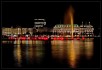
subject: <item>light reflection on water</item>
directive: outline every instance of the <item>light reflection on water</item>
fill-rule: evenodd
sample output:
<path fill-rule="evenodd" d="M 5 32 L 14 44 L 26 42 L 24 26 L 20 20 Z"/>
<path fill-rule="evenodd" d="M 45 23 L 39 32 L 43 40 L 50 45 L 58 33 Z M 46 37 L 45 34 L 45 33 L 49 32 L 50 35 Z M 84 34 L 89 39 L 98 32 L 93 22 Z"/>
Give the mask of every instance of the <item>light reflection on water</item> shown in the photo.
<path fill-rule="evenodd" d="M 63 63 L 64 60 L 68 61 L 66 63 L 70 65 L 71 68 L 76 68 L 78 64 L 78 62 L 80 59 L 81 55 L 85 55 L 87 59 L 91 59 L 91 58 L 93 55 L 93 39 L 87 39 L 83 40 L 51 40 L 51 51 L 49 50 L 51 52 L 52 58 L 57 60 L 58 62 Z M 15 44 L 14 47 L 14 51 L 13 51 L 15 62 L 15 66 L 22 67 L 23 64 L 21 63 L 26 62 L 27 65 L 31 64 L 35 64 L 33 63 L 37 64 L 36 63 L 38 64 L 43 63 L 43 59 L 44 57 L 48 58 L 45 55 L 45 41 L 30 41 L 32 40 L 28 41 L 23 41 L 17 40 L 19 41 L 15 41 L 14 44 Z M 22 42 L 22 46 L 21 44 Z"/>
<path fill-rule="evenodd" d="M 21 67 L 21 61 L 22 63 L 21 54 L 21 49 L 20 45 L 15 45 L 14 48 L 14 52 L 15 64 L 16 65 L 20 67 Z"/>
<path fill-rule="evenodd" d="M 14 57 L 16 65 L 14 66 L 22 67 L 22 60 L 25 59 L 26 61 L 25 60 L 26 64 L 30 65 L 28 64 L 38 63 L 38 64 L 42 62 L 43 54 L 44 56 L 44 47 L 42 43 L 44 42 L 42 41 L 36 41 L 30 42 L 32 41 L 28 42 L 30 41 L 21 41 L 24 42 L 25 42 L 25 44 L 23 43 L 23 46 L 22 46 L 18 43 L 21 43 L 17 41 L 15 45 L 14 46 L 14 56 L 16 57 Z M 32 45 L 32 43 L 33 43 L 33 44 Z"/>
<path fill-rule="evenodd" d="M 85 54 L 87 59 L 91 58 L 93 54 L 93 39 L 88 39 L 84 41 L 78 40 L 71 40 L 59 41 L 55 40 L 51 41 L 52 47 L 52 54 L 53 58 L 57 59 L 61 59 L 59 60 L 62 61 L 66 58 L 67 59 L 67 63 L 71 66 L 69 67 L 76 68 L 77 65 L 80 58 L 82 54 Z"/>

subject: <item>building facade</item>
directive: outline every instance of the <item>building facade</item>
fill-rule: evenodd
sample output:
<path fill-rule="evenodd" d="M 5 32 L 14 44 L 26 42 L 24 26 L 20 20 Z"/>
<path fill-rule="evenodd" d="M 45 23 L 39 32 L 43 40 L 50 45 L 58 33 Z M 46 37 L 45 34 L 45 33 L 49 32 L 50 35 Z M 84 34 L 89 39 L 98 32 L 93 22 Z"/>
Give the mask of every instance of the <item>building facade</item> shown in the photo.
<path fill-rule="evenodd" d="M 94 29 L 92 25 L 88 24 L 89 25 L 85 25 L 81 24 L 83 25 L 74 24 L 73 26 L 73 30 L 72 32 L 72 27 L 71 24 L 57 24 L 52 28 L 54 29 L 50 29 L 46 27 L 41 27 L 36 29 L 32 28 L 24 28 L 20 27 L 12 28 L 14 27 L 8 28 L 3 27 L 2 30 L 2 35 L 7 35 L 5 36 L 14 35 L 22 35 L 26 34 L 35 35 L 39 33 L 41 34 L 39 35 L 50 32 L 53 34 L 51 35 L 60 35 L 67 36 L 71 37 L 73 32 L 73 36 L 75 37 L 79 36 L 83 37 L 81 36 L 88 37 L 93 37 L 94 35 Z"/>
<path fill-rule="evenodd" d="M 16 28 L 10 27 L 12 28 L 7 28 L 3 27 L 2 30 L 2 35 L 8 35 L 6 36 L 13 35 L 17 35 L 26 34 L 27 32 L 28 31 L 32 36 L 33 33 L 32 28 L 22 28 L 18 27 Z"/>
<path fill-rule="evenodd" d="M 93 26 L 89 24 L 90 25 L 85 25 L 81 24 L 83 25 L 74 24 L 73 29 L 73 33 L 74 37 L 77 36 L 83 36 L 87 37 L 92 36 L 90 37 L 94 36 L 94 30 Z M 70 36 L 72 35 L 72 28 L 71 24 L 56 24 L 53 29 L 52 31 L 54 35 L 64 35 L 67 36 L 65 35 Z"/>

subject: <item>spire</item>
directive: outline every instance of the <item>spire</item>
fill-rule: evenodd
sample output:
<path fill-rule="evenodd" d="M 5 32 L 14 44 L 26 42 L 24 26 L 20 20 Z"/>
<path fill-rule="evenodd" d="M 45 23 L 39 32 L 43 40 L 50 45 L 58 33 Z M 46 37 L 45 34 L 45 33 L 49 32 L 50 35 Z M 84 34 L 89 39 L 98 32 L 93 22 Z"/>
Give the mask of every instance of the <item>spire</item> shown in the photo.
<path fill-rule="evenodd" d="M 89 20 L 89 24 L 90 26 L 90 22 Z"/>
<path fill-rule="evenodd" d="M 82 24 L 83 26 L 83 22 L 82 20 Z"/>

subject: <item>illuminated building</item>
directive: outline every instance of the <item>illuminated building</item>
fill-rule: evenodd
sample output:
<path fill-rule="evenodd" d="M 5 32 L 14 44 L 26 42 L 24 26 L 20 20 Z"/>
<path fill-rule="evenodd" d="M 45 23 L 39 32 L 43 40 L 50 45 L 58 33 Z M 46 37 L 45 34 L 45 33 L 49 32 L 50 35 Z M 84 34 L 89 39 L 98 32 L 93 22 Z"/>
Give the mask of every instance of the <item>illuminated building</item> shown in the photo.
<path fill-rule="evenodd" d="M 74 37 L 79 36 L 83 37 L 82 36 L 88 37 L 89 36 L 93 37 L 94 33 L 93 34 L 94 29 L 92 25 L 90 25 L 90 21 L 88 25 L 85 25 L 81 24 L 83 25 L 74 24 L 73 29 L 74 27 L 73 33 Z M 71 28 L 71 24 L 56 24 L 53 29 L 52 31 L 54 35 L 61 35 L 66 36 L 66 35 L 70 37 L 72 33 Z"/>
<path fill-rule="evenodd" d="M 43 32 L 44 29 L 42 29 L 46 26 L 46 22 L 45 19 L 34 19 L 34 25 L 33 29 L 35 29 L 37 33 L 38 32 Z"/>
<path fill-rule="evenodd" d="M 36 35 L 37 32 L 41 33 L 49 31 L 48 30 L 48 28 L 46 27 L 41 28 L 33 30 L 35 29 L 31 28 L 18 28 L 20 27 L 12 28 L 14 27 L 10 28 L 7 28 L 3 27 L 2 30 L 2 35 L 10 36 L 15 35 L 21 35 L 28 34 L 33 35 L 34 32 Z"/>
<path fill-rule="evenodd" d="M 37 28 L 43 27 L 47 24 L 46 23 L 45 19 L 34 19 L 34 27 Z"/>
<path fill-rule="evenodd" d="M 33 31 L 32 33 L 32 28 L 23 28 L 19 27 L 13 28 L 14 27 L 8 28 L 3 27 L 2 30 L 2 35 L 7 35 L 5 36 L 14 35 L 20 35 L 28 33 L 27 32 L 28 30 L 31 35 L 32 35 Z"/>
<path fill-rule="evenodd" d="M 3 26 L 2 31 L 2 35 L 7 35 L 12 34 L 12 28 L 4 28 Z"/>
<path fill-rule="evenodd" d="M 53 35 L 60 35 L 64 36 L 71 37 L 72 33 L 71 24 L 57 24 L 52 28 L 54 29 L 52 29 L 45 27 L 40 27 L 36 29 L 35 30 L 34 32 L 34 28 L 24 28 L 20 27 L 12 28 L 14 27 L 8 28 L 3 27 L 2 30 L 2 35 L 7 35 L 5 36 L 14 35 L 20 35 L 24 34 L 22 35 L 27 34 L 34 35 L 40 33 L 40 35 L 43 35 L 45 31 L 46 32 L 52 32 Z M 90 21 L 88 25 L 85 25 L 81 24 L 83 25 L 73 24 L 73 36 L 76 37 L 83 37 L 81 36 L 88 37 L 93 37 L 94 35 L 94 29 L 92 25 L 90 25 Z M 36 34 L 33 34 L 34 33 Z"/>

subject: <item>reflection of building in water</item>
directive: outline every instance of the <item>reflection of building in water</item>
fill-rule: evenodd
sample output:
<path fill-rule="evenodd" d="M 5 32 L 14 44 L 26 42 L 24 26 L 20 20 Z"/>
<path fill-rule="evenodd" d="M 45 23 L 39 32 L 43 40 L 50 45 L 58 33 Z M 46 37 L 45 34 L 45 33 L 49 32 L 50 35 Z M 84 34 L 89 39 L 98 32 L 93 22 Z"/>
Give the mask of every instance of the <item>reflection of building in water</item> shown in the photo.
<path fill-rule="evenodd" d="M 79 58 L 80 54 L 80 44 L 79 46 L 80 41 L 75 40 L 73 41 L 69 40 L 65 41 L 61 41 L 53 40 L 52 42 L 51 40 L 52 48 L 52 54 L 53 58 L 59 60 L 61 62 L 66 59 L 67 59 L 67 60 L 72 68 L 76 67 L 76 64 Z M 67 55 L 67 56 L 66 57 L 66 55 Z"/>
<path fill-rule="evenodd" d="M 71 41 L 71 45 L 69 46 L 69 50 L 68 55 L 69 53 L 68 57 L 69 55 L 69 62 L 72 68 L 75 68 L 76 62 L 76 54 L 75 49 L 73 45 L 73 41 Z"/>
<path fill-rule="evenodd" d="M 94 29 L 92 25 L 91 26 L 89 21 L 89 25 L 83 25 L 83 24 L 79 26 L 78 24 L 74 24 L 73 28 L 74 27 L 73 33 L 74 37 L 76 36 L 80 36 L 93 37 L 94 33 L 93 34 Z M 53 31 L 52 29 L 53 34 L 63 35 L 67 35 L 71 36 L 72 32 L 71 34 L 72 30 L 71 32 L 71 24 L 56 24 L 53 29 Z"/>
<path fill-rule="evenodd" d="M 21 53 L 21 49 L 20 45 L 15 45 L 14 48 L 14 57 L 16 65 L 14 66 L 18 65 L 17 66 L 21 67 L 22 60 L 21 57 L 22 59 Z"/>
<path fill-rule="evenodd" d="M 68 63 L 68 65 L 69 63 L 72 68 L 78 67 L 77 66 L 77 65 L 82 54 L 83 56 L 85 53 L 87 58 L 91 58 L 93 53 L 92 50 L 93 52 L 93 40 L 92 42 L 91 37 L 89 40 L 85 39 L 85 41 L 79 40 L 73 40 L 59 41 L 55 40 L 51 41 L 52 48 L 51 46 L 52 50 L 52 56 L 53 58 L 62 62 L 63 62 L 64 59 L 67 59 Z M 84 50 L 85 48 L 85 52 Z"/>
<path fill-rule="evenodd" d="M 26 62 L 25 64 L 29 65 L 27 64 L 33 65 L 31 64 L 38 63 L 36 64 L 42 63 L 42 60 L 44 55 L 44 51 L 45 51 L 43 46 L 43 42 L 41 41 L 34 41 L 34 44 L 30 43 L 32 42 L 27 41 L 23 42 L 26 43 L 21 45 L 19 44 L 14 46 L 14 57 L 16 65 L 15 66 L 21 67 L 22 63 L 22 59 L 23 61 L 26 60 Z M 15 43 L 17 43 L 16 41 Z"/>
<path fill-rule="evenodd" d="M 44 55 L 44 50 L 43 41 L 36 41 L 35 47 L 36 45 L 35 49 L 36 57 L 36 61 L 38 64 L 41 63 Z"/>
<path fill-rule="evenodd" d="M 26 52 L 25 54 L 26 56 L 25 55 L 26 59 L 27 64 L 40 63 L 41 62 L 44 55 L 44 51 L 43 42 L 41 41 L 33 41 L 34 43 L 32 45 L 32 42 L 26 41 L 25 44 L 26 42 L 25 50 L 26 48 L 25 52 Z M 33 63 L 33 61 L 34 61 L 34 62 Z"/>
<path fill-rule="evenodd" d="M 51 49 L 52 47 L 52 54 L 53 58 L 59 60 L 61 62 L 64 58 L 65 57 L 64 54 L 66 51 L 65 50 L 66 46 L 62 46 L 64 45 L 64 42 L 62 41 L 53 40 L 52 42 L 51 40 L 52 45 Z M 58 45 L 58 43 L 59 43 L 59 44 Z M 57 59 L 58 58 L 60 59 Z"/>
<path fill-rule="evenodd" d="M 74 68 L 75 68 L 79 59 L 80 55 L 80 45 L 79 44 L 80 42 L 76 40 L 72 41 L 74 40 L 70 41 L 71 42 L 69 47 L 68 45 L 68 59 L 70 60 L 68 60 L 70 64 L 71 67 Z"/>
<path fill-rule="evenodd" d="M 29 44 L 26 44 L 26 60 L 27 64 L 32 64 L 35 58 L 34 54 L 35 54 L 33 46 L 31 44 L 27 45 Z"/>
<path fill-rule="evenodd" d="M 12 43 L 20 45 L 22 41 L 18 40 L 16 40 Z"/>
<path fill-rule="evenodd" d="M 85 54 L 87 59 L 90 59 L 93 55 L 93 47 L 94 47 L 93 43 L 93 39 L 87 39 L 89 40 L 85 41 Z"/>

